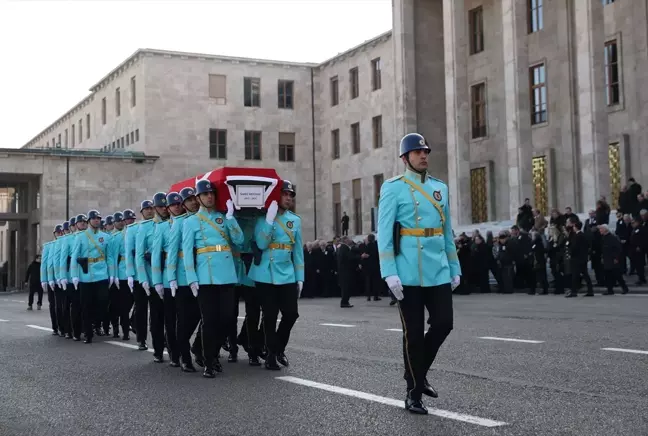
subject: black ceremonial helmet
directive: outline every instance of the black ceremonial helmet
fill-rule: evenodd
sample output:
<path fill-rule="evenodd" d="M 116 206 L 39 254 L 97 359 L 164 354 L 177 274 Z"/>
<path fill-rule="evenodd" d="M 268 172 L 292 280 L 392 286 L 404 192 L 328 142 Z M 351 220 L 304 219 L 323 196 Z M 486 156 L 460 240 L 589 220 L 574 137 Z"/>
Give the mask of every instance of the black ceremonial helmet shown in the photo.
<path fill-rule="evenodd" d="M 281 191 L 284 192 L 290 192 L 293 199 L 296 195 L 296 193 L 294 185 L 291 181 L 287 180 L 283 180 L 282 185 L 282 187 Z"/>

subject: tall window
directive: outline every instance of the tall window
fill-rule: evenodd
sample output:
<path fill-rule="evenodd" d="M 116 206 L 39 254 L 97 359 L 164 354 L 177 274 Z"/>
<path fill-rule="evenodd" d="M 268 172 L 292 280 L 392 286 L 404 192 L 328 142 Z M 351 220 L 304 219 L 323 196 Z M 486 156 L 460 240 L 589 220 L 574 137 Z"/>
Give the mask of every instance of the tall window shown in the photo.
<path fill-rule="evenodd" d="M 355 123 L 351 125 L 351 138 L 352 154 L 356 154 L 360 152 L 360 130 L 359 123 Z"/>
<path fill-rule="evenodd" d="M 607 105 L 614 105 L 620 103 L 620 80 L 618 60 L 618 48 L 616 39 L 605 43 L 605 71 L 606 91 Z"/>
<path fill-rule="evenodd" d="M 486 124 L 486 89 L 484 83 L 482 83 L 471 86 L 472 134 L 472 139 L 486 137 L 487 133 Z"/>
<path fill-rule="evenodd" d="M 222 75 L 210 74 L 208 86 L 209 86 L 209 97 L 215 100 L 215 103 L 219 105 L 226 105 L 226 76 Z"/>
<path fill-rule="evenodd" d="M 244 106 L 249 107 L 260 107 L 260 78 L 244 78 Z"/>
<path fill-rule="evenodd" d="M 58 137 L 58 147 L 61 147 L 62 145 L 61 139 L 61 135 L 59 132 Z"/>
<path fill-rule="evenodd" d="M 339 77 L 335 76 L 330 79 L 330 90 L 331 106 L 335 106 L 338 105 L 339 101 L 339 93 L 338 78 Z"/>
<path fill-rule="evenodd" d="M 120 92 L 120 88 L 118 87 L 115 91 L 115 108 L 116 116 L 119 117 L 121 113 L 121 109 Z"/>
<path fill-rule="evenodd" d="M 209 129 L 209 155 L 210 159 L 227 159 L 227 130 L 221 129 Z M 127 136 L 127 143 L 128 141 L 128 134 Z"/>
<path fill-rule="evenodd" d="M 136 78 L 134 75 L 130 80 L 130 106 L 135 108 L 136 104 Z"/>
<path fill-rule="evenodd" d="M 528 32 L 531 33 L 536 32 L 543 29 L 543 0 L 528 0 L 528 6 L 527 4 L 528 14 Z"/>
<path fill-rule="evenodd" d="M 378 207 L 381 187 L 384 181 L 384 177 L 383 174 L 378 174 L 373 176 L 374 184 L 374 207 Z"/>
<path fill-rule="evenodd" d="M 352 182 L 353 206 L 354 217 L 354 233 L 358 235 L 362 234 L 362 198 L 361 179 L 354 179 Z"/>
<path fill-rule="evenodd" d="M 78 132 L 79 144 L 81 144 L 83 140 L 83 134 L 82 119 L 79 119 L 78 124 Z"/>
<path fill-rule="evenodd" d="M 341 235 L 341 223 L 342 215 L 341 198 L 341 194 L 340 183 L 336 183 L 332 185 L 333 209 L 333 216 L 335 236 Z"/>
<path fill-rule="evenodd" d="M 245 160 L 261 160 L 261 131 L 245 131 L 244 135 L 245 139 Z"/>
<path fill-rule="evenodd" d="M 373 148 L 382 148 L 382 118 L 380 115 L 372 118 L 372 130 Z"/>
<path fill-rule="evenodd" d="M 287 133 L 279 132 L 279 161 L 286 162 L 291 162 L 295 161 L 295 133 Z"/>
<path fill-rule="evenodd" d="M 482 52 L 484 49 L 483 17 L 483 11 L 482 7 L 478 7 L 469 11 L 469 22 L 470 50 L 470 54 L 474 54 Z"/>
<path fill-rule="evenodd" d="M 547 98 L 546 85 L 545 64 L 540 64 L 530 68 L 531 100 L 531 123 L 534 125 L 543 123 L 547 121 Z"/>
<path fill-rule="evenodd" d="M 90 137 L 90 114 L 87 114 L 86 117 L 86 139 L 89 139 Z"/>
<path fill-rule="evenodd" d="M 68 146 L 68 129 L 65 129 L 64 133 L 65 135 L 65 148 L 69 147 Z"/>
<path fill-rule="evenodd" d="M 331 131 L 331 142 L 332 158 L 335 159 L 339 159 L 340 157 L 340 136 L 339 129 L 336 129 Z"/>
<path fill-rule="evenodd" d="M 293 81 L 279 80 L 278 83 L 278 108 L 289 109 L 293 109 Z"/>
<path fill-rule="evenodd" d="M 76 126 L 73 124 L 72 123 L 71 130 L 71 146 L 74 147 L 75 147 L 75 143 L 76 143 L 75 139 L 76 135 L 75 136 Z"/>
<path fill-rule="evenodd" d="M 381 89 L 381 58 L 377 58 L 371 61 L 372 77 L 372 89 L 375 90 Z"/>
<path fill-rule="evenodd" d="M 359 79 L 358 68 L 356 67 L 349 70 L 350 80 L 350 95 L 351 99 L 354 99 L 358 97 L 359 93 Z"/>
<path fill-rule="evenodd" d="M 102 124 L 105 125 L 106 123 L 106 108 L 107 110 L 106 103 L 106 97 L 102 98 L 101 112 L 102 120 Z"/>

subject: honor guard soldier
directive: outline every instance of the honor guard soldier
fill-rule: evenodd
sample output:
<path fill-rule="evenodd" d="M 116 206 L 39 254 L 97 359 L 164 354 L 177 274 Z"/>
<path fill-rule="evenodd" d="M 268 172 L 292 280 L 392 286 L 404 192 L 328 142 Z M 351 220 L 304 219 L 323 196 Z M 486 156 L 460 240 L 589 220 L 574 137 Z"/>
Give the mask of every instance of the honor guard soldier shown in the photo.
<path fill-rule="evenodd" d="M 136 241 L 136 258 L 137 278 L 149 298 L 150 314 L 150 330 L 154 351 L 154 362 L 159 363 L 163 362 L 163 355 L 165 342 L 164 337 L 164 321 L 163 290 L 157 289 L 150 290 L 153 281 L 151 264 L 155 227 L 156 223 L 168 217 L 168 212 L 166 208 L 166 193 L 156 193 L 153 199 L 152 204 L 156 215 L 150 219 L 146 219 L 139 224 Z"/>
<path fill-rule="evenodd" d="M 102 215 L 96 210 L 91 210 L 88 214 L 89 227 L 76 238 L 71 258 L 71 268 L 72 280 L 75 288 L 80 289 L 81 297 L 83 328 L 85 335 L 85 343 L 92 343 L 93 333 L 93 317 L 95 321 L 95 331 L 100 321 L 104 319 L 108 301 L 108 285 L 109 277 L 114 277 L 113 267 L 114 263 L 109 245 L 109 235 L 99 230 Z"/>
<path fill-rule="evenodd" d="M 109 277 L 109 297 L 108 310 L 103 325 L 105 334 L 109 335 L 110 326 L 112 326 L 113 336 L 114 340 L 119 338 L 119 319 L 120 307 L 119 309 L 120 295 L 118 286 L 117 269 L 117 252 L 113 243 L 114 229 L 114 219 L 113 215 L 108 215 L 104 220 L 103 218 L 104 226 L 103 231 L 109 235 L 109 245 L 112 253 L 116 253 L 113 257 L 113 265 L 111 265 L 114 276 Z"/>
<path fill-rule="evenodd" d="M 114 223 L 114 216 L 112 215 L 110 215 L 105 218 L 105 231 L 110 234 L 112 234 L 113 233 L 115 228 Z"/>
<path fill-rule="evenodd" d="M 148 335 L 148 319 L 149 305 L 148 296 L 146 292 L 143 288 L 137 276 L 136 259 L 136 241 L 139 228 L 141 222 L 134 223 L 128 225 L 125 237 L 125 245 L 127 265 L 126 264 L 128 286 L 133 294 L 135 307 L 134 311 L 136 339 L 139 345 L 139 351 L 147 350 L 146 339 Z M 144 221 L 152 220 L 154 214 L 153 203 L 149 200 L 145 200 L 141 202 L 140 212 Z M 124 211 L 124 216 L 126 220 L 126 211 Z"/>
<path fill-rule="evenodd" d="M 182 235 L 182 249 L 187 278 L 193 295 L 197 297 L 202 317 L 202 337 L 205 368 L 203 376 L 209 378 L 215 377 L 215 371 L 222 372 L 222 367 L 218 359 L 218 352 L 225 339 L 232 314 L 232 308 L 234 297 L 234 286 L 238 281 L 232 253 L 232 244 L 241 246 L 243 242 L 243 234 L 234 216 L 234 208 L 232 200 L 227 201 L 227 213 L 223 214 L 215 210 L 216 193 L 210 180 L 199 180 L 196 185 L 196 193 L 202 206 L 199 211 L 184 221 Z"/>
<path fill-rule="evenodd" d="M 126 270 L 126 264 L 124 236 L 124 231 L 126 223 L 123 212 L 115 212 L 111 218 L 114 225 L 114 231 L 111 236 L 111 250 L 114 254 L 113 258 L 115 275 L 114 284 L 117 298 L 116 299 L 117 310 L 112 315 L 117 317 L 112 319 L 113 327 L 113 337 L 117 338 L 119 333 L 117 326 L 121 326 L 122 332 L 122 340 L 129 340 L 130 326 L 129 314 L 133 303 L 133 298 L 128 286 Z M 136 216 L 132 211 L 128 210 L 132 215 L 132 220 Z M 110 302 L 112 307 L 113 301 Z"/>
<path fill-rule="evenodd" d="M 407 383 L 407 395 L 404 408 L 413 413 L 427 414 L 427 410 L 422 401 L 422 394 L 437 398 L 437 393 L 427 382 L 426 375 L 437 354 L 438 350 L 453 327 L 452 291 L 459 283 L 461 273 L 453 238 L 447 185 L 441 181 L 431 177 L 427 172 L 430 149 L 424 137 L 416 132 L 404 136 L 400 143 L 400 156 L 406 167 L 404 174 L 388 180 L 381 187 L 379 206 L 378 231 L 379 256 L 381 273 L 398 302 L 403 329 L 405 376 Z M 428 321 L 430 327 L 424 336 L 425 307 L 429 313 Z"/>
<path fill-rule="evenodd" d="M 182 230 L 184 221 L 199 209 L 194 188 L 188 187 L 180 191 L 181 204 L 187 212 L 173 217 L 170 230 L 166 263 L 166 272 L 170 290 L 175 298 L 177 313 L 177 330 L 176 334 L 178 350 L 181 358 L 181 368 L 183 372 L 196 372 L 192 362 L 189 342 L 200 321 L 200 311 L 197 300 L 190 289 L 184 264 L 184 253 L 182 249 Z M 198 351 L 197 361 L 205 366 L 202 351 Z M 166 201 L 170 204 L 176 200 L 168 196 Z M 198 333 L 195 344 L 202 342 Z M 202 349 L 202 345 L 193 349 L 197 348 Z"/>
<path fill-rule="evenodd" d="M 55 233 L 55 240 L 51 249 L 50 256 L 50 262 L 53 268 L 55 284 L 54 293 L 54 308 L 57 320 L 58 332 L 61 337 L 65 337 L 66 331 L 66 324 L 63 318 L 64 292 L 61 286 L 61 273 L 59 265 L 62 241 L 65 235 L 65 228 L 69 227 L 69 223 L 64 223 L 56 226 Z"/>
<path fill-rule="evenodd" d="M 155 225 L 152 253 L 152 279 L 156 292 L 162 295 L 164 306 L 164 327 L 167 349 L 169 350 L 170 362 L 170 366 L 175 367 L 180 367 L 180 356 L 177 339 L 177 311 L 175 298 L 176 288 L 171 290 L 167 273 L 167 265 L 170 249 L 170 233 L 171 225 L 175 218 L 184 212 L 182 205 L 182 199 L 177 192 L 167 193 L 165 198 L 160 200 L 161 203 L 164 199 L 166 214 L 166 219 L 161 215 L 162 221 L 158 221 Z M 169 219 L 169 212 L 171 216 Z"/>
<path fill-rule="evenodd" d="M 55 293 L 57 318 L 59 326 L 59 333 L 61 337 L 72 338 L 69 320 L 69 304 L 66 291 L 67 287 L 68 275 L 69 242 L 73 237 L 70 233 L 70 225 L 67 221 L 62 224 L 63 234 L 56 240 L 57 248 L 57 254 L 54 260 L 55 264 L 55 274 L 57 285 L 57 289 Z"/>
<path fill-rule="evenodd" d="M 249 277 L 256 282 L 256 287 L 262 296 L 263 322 L 268 354 L 265 364 L 266 369 L 279 370 L 278 362 L 285 366 L 289 365 L 285 352 L 291 330 L 299 316 L 298 311 L 298 299 L 303 288 L 304 278 L 304 257 L 301 231 L 301 218 L 289 210 L 293 204 L 296 193 L 291 181 L 283 180 L 280 205 L 273 201 L 267 211 L 265 218 L 259 216 L 255 229 L 255 241 L 262 253 L 260 261 L 253 264 L 250 269 Z M 283 314 L 278 329 L 276 324 L 279 310 Z"/>
<path fill-rule="evenodd" d="M 74 341 L 80 341 L 82 330 L 82 314 L 80 292 L 77 286 L 72 286 L 72 281 L 74 277 L 72 269 L 72 254 L 78 238 L 83 237 L 84 232 L 87 228 L 87 216 L 84 214 L 79 214 L 74 219 L 76 231 L 72 236 L 74 238 L 68 242 L 68 254 L 70 258 L 70 263 L 68 266 L 68 272 L 69 282 L 65 282 L 66 288 L 66 293 L 68 298 L 70 309 L 70 325 Z"/>
<path fill-rule="evenodd" d="M 62 226 L 57 224 L 53 232 L 54 240 L 48 242 L 44 244 L 43 253 L 41 264 L 41 280 L 46 282 L 49 286 L 49 288 L 46 287 L 47 291 L 50 315 L 52 325 L 53 335 L 58 336 L 59 332 L 58 321 L 56 317 L 56 297 L 55 299 L 56 281 L 54 267 L 54 260 L 56 253 L 56 239 L 62 232 Z"/>

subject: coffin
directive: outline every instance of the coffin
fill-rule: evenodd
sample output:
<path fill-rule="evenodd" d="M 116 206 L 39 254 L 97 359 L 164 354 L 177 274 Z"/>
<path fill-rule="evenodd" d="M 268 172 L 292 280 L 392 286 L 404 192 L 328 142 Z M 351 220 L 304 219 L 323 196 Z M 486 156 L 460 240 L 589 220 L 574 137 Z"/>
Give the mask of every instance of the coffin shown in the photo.
<path fill-rule="evenodd" d="M 226 202 L 231 198 L 238 213 L 251 214 L 263 213 L 273 200 L 279 202 L 281 197 L 281 180 L 274 169 L 262 168 L 250 168 L 222 167 L 201 175 L 175 183 L 171 187 L 169 192 L 177 192 L 186 187 L 194 188 L 197 181 L 203 179 L 210 180 L 217 190 L 217 200 L 216 209 L 220 211 L 226 211 Z"/>

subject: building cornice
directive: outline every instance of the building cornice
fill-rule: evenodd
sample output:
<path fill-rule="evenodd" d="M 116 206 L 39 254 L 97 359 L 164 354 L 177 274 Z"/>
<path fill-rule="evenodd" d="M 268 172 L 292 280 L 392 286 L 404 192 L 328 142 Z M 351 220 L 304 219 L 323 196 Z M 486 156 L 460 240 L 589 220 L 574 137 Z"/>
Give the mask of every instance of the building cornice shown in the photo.
<path fill-rule="evenodd" d="M 375 47 L 380 44 L 387 42 L 392 36 L 392 31 L 390 30 L 378 36 L 362 43 L 343 52 L 317 65 L 318 70 L 334 64 L 343 60 L 351 57 L 355 55 L 360 52 L 363 52 Z"/>
<path fill-rule="evenodd" d="M 98 150 L 64 149 L 51 148 L 39 149 L 31 149 L 21 148 L 17 149 L 9 148 L 0 148 L 0 157 L 22 156 L 25 157 L 57 157 L 63 159 L 67 158 L 77 160 L 124 160 L 142 163 L 152 163 L 158 160 L 159 156 L 150 155 L 140 152 L 118 152 L 114 151 L 106 152 Z"/>

